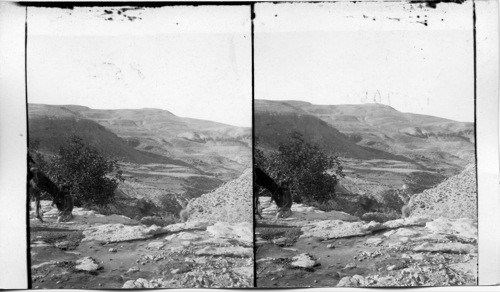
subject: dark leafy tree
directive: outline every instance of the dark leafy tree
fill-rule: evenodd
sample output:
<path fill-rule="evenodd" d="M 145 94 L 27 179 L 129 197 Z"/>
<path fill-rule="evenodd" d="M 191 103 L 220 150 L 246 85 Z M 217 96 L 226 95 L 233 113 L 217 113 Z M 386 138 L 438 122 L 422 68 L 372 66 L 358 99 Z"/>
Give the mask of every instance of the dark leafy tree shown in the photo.
<path fill-rule="evenodd" d="M 103 206 L 113 201 L 114 197 L 114 192 L 117 187 L 120 180 L 123 180 L 121 171 L 118 166 L 117 161 L 103 156 L 97 149 L 85 143 L 81 137 L 74 135 L 68 138 L 68 141 L 65 146 L 60 147 L 59 155 L 48 162 L 46 167 L 51 177 L 56 180 L 58 184 L 67 186 L 70 190 L 74 197 L 75 205 L 89 207 L 96 206 Z"/>
<path fill-rule="evenodd" d="M 335 197 L 335 187 L 338 182 L 338 177 L 344 177 L 341 164 L 337 156 L 329 156 L 316 145 L 311 144 L 305 141 L 300 133 L 296 132 L 289 133 L 288 141 L 278 147 L 278 151 L 270 155 L 268 159 L 261 161 L 266 164 L 265 168 L 273 178 L 277 179 L 280 184 L 288 187 L 291 192 L 295 202 L 325 202 Z"/>

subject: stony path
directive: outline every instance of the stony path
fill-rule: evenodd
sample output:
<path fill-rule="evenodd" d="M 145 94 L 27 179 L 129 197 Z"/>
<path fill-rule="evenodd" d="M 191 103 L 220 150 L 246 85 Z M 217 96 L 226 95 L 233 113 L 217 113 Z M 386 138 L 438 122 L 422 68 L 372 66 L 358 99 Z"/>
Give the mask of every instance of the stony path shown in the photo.
<path fill-rule="evenodd" d="M 384 223 L 364 222 L 353 216 L 340 212 L 323 212 L 310 207 L 297 204 L 292 207 L 293 215 L 283 220 L 274 218 L 276 209 L 265 196 L 261 202 L 264 218 L 256 223 L 256 258 L 257 286 L 262 287 L 321 287 L 344 286 L 411 286 L 476 285 L 477 279 L 477 222 L 465 218 L 455 219 L 415 217 L 389 221 Z"/>
<path fill-rule="evenodd" d="M 63 223 L 56 222 L 57 211 L 50 207 L 50 202 L 43 202 L 45 224 L 34 219 L 30 220 L 32 267 L 32 283 L 34 288 L 79 288 L 92 289 L 115 288 L 128 288 L 221 287 L 253 287 L 253 239 L 251 223 L 213 223 L 198 221 L 175 224 L 164 227 L 142 225 L 137 221 L 118 215 L 105 216 L 76 207 L 73 213 L 75 217 L 71 222 Z"/>

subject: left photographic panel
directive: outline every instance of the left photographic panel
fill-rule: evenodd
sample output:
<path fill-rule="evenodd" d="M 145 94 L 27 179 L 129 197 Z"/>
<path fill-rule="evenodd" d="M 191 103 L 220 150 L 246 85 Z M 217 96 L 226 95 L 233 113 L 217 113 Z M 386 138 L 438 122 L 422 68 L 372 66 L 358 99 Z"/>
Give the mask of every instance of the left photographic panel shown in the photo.
<path fill-rule="evenodd" d="M 32 288 L 97 289 L 188 288 L 192 287 L 229 288 L 253 287 L 252 132 L 252 73 L 251 10 L 249 5 L 153 6 L 43 6 L 36 4 L 26 7 L 26 69 L 28 136 L 28 178 L 30 278 Z"/>

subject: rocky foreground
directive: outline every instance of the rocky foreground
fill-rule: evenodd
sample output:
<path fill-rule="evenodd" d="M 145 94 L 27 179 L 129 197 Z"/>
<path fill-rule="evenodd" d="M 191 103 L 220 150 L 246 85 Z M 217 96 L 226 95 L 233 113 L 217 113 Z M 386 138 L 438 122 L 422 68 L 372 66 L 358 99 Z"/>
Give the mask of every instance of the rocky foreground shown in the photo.
<path fill-rule="evenodd" d="M 264 220 L 257 223 L 256 238 L 257 286 L 262 287 L 321 287 L 342 286 L 347 287 L 386 286 L 431 286 L 454 285 L 477 285 L 477 222 L 468 218 L 457 219 L 418 217 L 394 220 L 383 223 L 365 222 L 345 213 L 339 212 L 324 212 L 300 204 L 292 207 L 293 215 L 285 220 L 274 220 L 275 208 L 266 198 L 262 198 Z"/>
<path fill-rule="evenodd" d="M 411 209 L 411 217 L 388 221 L 381 223 L 365 221 L 343 212 L 324 212 L 308 206 L 297 204 L 292 206 L 292 217 L 275 220 L 276 206 L 270 203 L 269 198 L 261 197 L 262 214 L 264 218 L 256 222 L 256 273 L 258 287 L 330 287 L 334 286 L 355 287 L 477 285 L 477 218 L 474 167 L 470 165 L 460 174 L 445 181 L 433 189 L 427 190 L 413 197 L 410 203 Z"/>
<path fill-rule="evenodd" d="M 131 289 L 152 288 L 225 287 L 253 287 L 253 229 L 252 222 L 243 220 L 227 222 L 226 217 L 216 218 L 217 211 L 210 212 L 210 204 L 203 210 L 213 215 L 205 220 L 198 214 L 192 217 L 186 222 L 166 226 L 144 225 L 139 222 L 123 216 L 115 215 L 105 216 L 92 211 L 76 207 L 73 212 L 74 218 L 69 222 L 57 222 L 57 209 L 51 207 L 49 201 L 42 201 L 45 224 L 36 220 L 33 213 L 30 222 L 32 287 L 37 288 L 79 288 L 88 289 L 121 288 Z M 225 185 L 219 194 L 225 193 L 230 198 L 226 201 L 219 201 L 218 209 L 234 208 L 233 204 L 243 205 L 251 203 L 251 188 L 247 189 L 247 194 L 241 194 L 240 190 L 233 192 Z M 251 172 L 232 183 L 238 185 L 251 182 Z"/>

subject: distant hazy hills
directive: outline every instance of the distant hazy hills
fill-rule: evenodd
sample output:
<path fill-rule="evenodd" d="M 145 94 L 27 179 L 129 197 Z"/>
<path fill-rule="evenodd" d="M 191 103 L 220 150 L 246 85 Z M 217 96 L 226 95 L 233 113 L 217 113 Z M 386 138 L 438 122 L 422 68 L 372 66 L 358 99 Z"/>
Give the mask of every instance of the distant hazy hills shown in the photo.
<path fill-rule="evenodd" d="M 401 156 L 418 163 L 436 169 L 461 168 L 465 166 L 474 155 L 474 123 L 458 122 L 438 117 L 400 112 L 389 106 L 378 104 L 340 105 L 314 105 L 308 102 L 296 101 L 283 101 L 255 100 L 255 111 L 256 135 L 264 145 L 275 146 L 288 131 L 295 130 L 301 132 L 309 139 L 318 143 L 324 148 L 329 146 L 333 152 L 337 152 L 343 156 L 364 159 L 371 159 L 375 158 L 401 160 Z"/>
<path fill-rule="evenodd" d="M 346 157 L 362 159 L 388 159 L 393 160 L 410 161 L 405 157 L 396 155 L 376 149 L 357 145 L 346 136 L 317 117 L 310 115 L 301 115 L 289 112 L 283 113 L 257 112 L 255 115 L 255 121 L 256 137 L 258 137 L 259 146 L 267 147 L 276 149 L 280 144 L 286 143 L 288 137 L 288 133 L 292 131 L 297 131 L 303 134 L 305 140 L 316 144 L 328 153 Z"/>
<path fill-rule="evenodd" d="M 76 105 L 55 105 L 29 104 L 28 108 L 29 118 L 29 131 L 30 139 L 36 139 L 40 141 L 42 150 L 55 152 L 65 140 L 67 136 L 73 133 L 80 135 L 88 142 L 107 154 L 127 162 L 140 163 L 165 163 L 191 167 L 211 172 L 227 172 L 235 176 L 248 167 L 251 160 L 251 129 L 227 125 L 210 121 L 179 117 L 165 110 L 149 109 L 98 110 Z"/>

